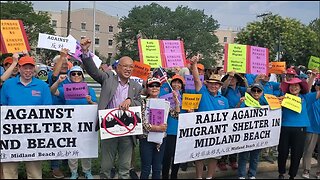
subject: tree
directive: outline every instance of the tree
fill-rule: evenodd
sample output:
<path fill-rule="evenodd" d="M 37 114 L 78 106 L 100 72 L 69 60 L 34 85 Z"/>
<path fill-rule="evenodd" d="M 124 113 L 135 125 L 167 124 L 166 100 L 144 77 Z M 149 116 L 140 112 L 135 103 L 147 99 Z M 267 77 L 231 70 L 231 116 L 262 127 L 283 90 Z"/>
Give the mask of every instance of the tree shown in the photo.
<path fill-rule="evenodd" d="M 288 65 L 306 65 L 309 60 L 310 56 L 313 52 L 315 48 L 319 43 L 316 38 L 316 32 L 312 31 L 309 27 L 303 24 L 299 21 L 295 19 L 289 18 L 283 18 L 277 15 L 264 16 L 261 22 L 257 21 L 249 23 L 245 28 L 238 33 L 236 43 L 269 48 L 269 56 L 271 61 L 276 61 L 276 56 L 278 51 L 281 51 L 282 55 L 281 61 L 286 61 Z"/>
<path fill-rule="evenodd" d="M 7 1 L 5 2 L 1 2 L 1 19 L 13 19 L 22 20 L 27 36 L 29 43 L 31 47 L 36 47 L 38 39 L 38 34 L 41 33 L 51 34 L 55 34 L 55 32 L 50 23 L 50 15 L 46 12 L 38 11 L 40 12 L 35 12 L 33 8 L 33 4 L 31 2 L 25 1 Z M 50 58 L 54 58 L 52 56 L 57 53 L 51 53 L 50 57 Z"/>
<path fill-rule="evenodd" d="M 199 52 L 203 54 L 203 59 L 201 62 L 207 67 L 211 67 L 215 65 L 217 54 L 222 56 L 221 52 L 222 46 L 219 45 L 217 37 L 212 33 L 219 28 L 219 24 L 212 17 L 204 14 L 204 11 L 191 9 L 187 7 L 180 6 L 175 9 L 175 11 L 171 11 L 168 7 L 163 7 L 155 3 L 151 3 L 152 4 L 141 7 L 135 7 L 129 12 L 128 17 L 122 17 L 118 25 L 123 30 L 116 35 L 116 40 L 118 44 L 119 54 L 117 54 L 116 59 L 124 55 L 127 55 L 133 58 L 134 60 L 139 59 L 138 45 L 137 41 L 139 36 L 140 37 L 148 39 L 171 40 L 179 39 L 184 41 L 185 50 L 189 57 Z"/>
<path fill-rule="evenodd" d="M 316 36 L 316 41 L 315 39 L 316 44 L 313 46 L 312 47 L 311 51 L 311 55 L 318 57 L 320 57 L 320 19 L 318 18 L 314 19 L 316 20 L 311 21 L 310 25 L 309 23 L 309 28 L 314 32 Z"/>

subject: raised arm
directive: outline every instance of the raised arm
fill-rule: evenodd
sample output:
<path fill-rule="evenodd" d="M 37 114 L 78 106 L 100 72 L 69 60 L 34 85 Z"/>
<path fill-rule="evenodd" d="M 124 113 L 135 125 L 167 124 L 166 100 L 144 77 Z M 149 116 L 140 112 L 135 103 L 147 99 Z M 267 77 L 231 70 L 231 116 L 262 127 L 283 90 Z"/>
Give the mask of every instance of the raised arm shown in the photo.
<path fill-rule="evenodd" d="M 60 94 L 59 90 L 58 89 L 59 84 L 65 80 L 67 76 L 63 74 L 61 74 L 58 79 L 50 88 L 51 94 L 55 96 L 59 96 Z"/>
<path fill-rule="evenodd" d="M 107 72 L 103 72 L 103 71 L 98 69 L 95 64 L 89 52 L 89 48 L 91 44 L 91 40 L 89 38 L 85 38 L 83 39 L 82 39 L 80 44 L 82 51 L 82 59 L 81 57 L 84 67 L 84 68 L 89 75 L 96 81 L 101 84 L 103 83 L 104 78 L 108 78 L 110 73 L 114 74 L 109 69 Z"/>
<path fill-rule="evenodd" d="M 65 48 L 62 48 L 60 52 L 60 57 L 55 64 L 53 70 L 53 76 L 58 76 L 60 73 L 62 65 L 67 59 L 67 55 L 69 50 Z"/>
<path fill-rule="evenodd" d="M 10 77 L 12 73 L 18 62 L 19 55 L 18 53 L 14 53 L 12 57 L 13 61 L 13 62 L 9 67 L 1 76 L 1 82 L 4 81 Z"/>
<path fill-rule="evenodd" d="M 190 61 L 191 63 L 191 68 L 194 81 L 195 87 L 195 89 L 198 93 L 202 87 L 202 83 L 200 79 L 199 74 L 197 67 L 197 64 L 200 58 L 200 57 L 199 53 L 197 56 L 193 56 Z"/>

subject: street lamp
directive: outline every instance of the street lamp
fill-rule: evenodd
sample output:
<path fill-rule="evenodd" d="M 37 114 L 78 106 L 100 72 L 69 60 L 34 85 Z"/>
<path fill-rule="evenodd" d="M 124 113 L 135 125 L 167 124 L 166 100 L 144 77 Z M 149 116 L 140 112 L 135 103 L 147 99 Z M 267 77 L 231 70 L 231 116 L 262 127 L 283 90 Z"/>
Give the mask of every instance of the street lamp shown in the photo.
<path fill-rule="evenodd" d="M 70 13 L 71 5 L 71 1 L 68 1 L 68 13 L 67 26 L 67 36 L 69 36 L 70 32 Z"/>

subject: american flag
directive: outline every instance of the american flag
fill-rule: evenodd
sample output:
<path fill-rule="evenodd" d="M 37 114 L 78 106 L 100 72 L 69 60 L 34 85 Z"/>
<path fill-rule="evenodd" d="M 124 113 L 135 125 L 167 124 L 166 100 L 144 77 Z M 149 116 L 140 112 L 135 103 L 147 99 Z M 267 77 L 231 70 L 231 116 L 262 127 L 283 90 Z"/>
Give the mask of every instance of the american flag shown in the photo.
<path fill-rule="evenodd" d="M 159 78 L 161 82 L 161 84 L 165 83 L 166 82 L 168 77 L 166 72 L 163 68 L 159 67 L 153 74 L 153 77 Z"/>

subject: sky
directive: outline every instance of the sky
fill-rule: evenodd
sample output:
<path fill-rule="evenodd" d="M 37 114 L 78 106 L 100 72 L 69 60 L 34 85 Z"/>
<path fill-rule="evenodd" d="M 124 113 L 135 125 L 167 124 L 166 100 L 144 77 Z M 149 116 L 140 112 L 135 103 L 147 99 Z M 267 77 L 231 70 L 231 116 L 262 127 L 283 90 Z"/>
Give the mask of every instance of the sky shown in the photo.
<path fill-rule="evenodd" d="M 204 10 L 204 13 L 209 16 L 212 15 L 213 18 L 217 20 L 220 25 L 220 29 L 226 29 L 231 28 L 235 30 L 245 27 L 249 23 L 255 21 L 261 21 L 262 19 L 256 16 L 258 15 L 269 12 L 280 15 L 284 18 L 293 18 L 298 20 L 302 23 L 308 25 L 313 20 L 320 17 L 320 1 L 95 1 L 95 6 L 97 10 L 100 10 L 110 15 L 120 17 L 127 16 L 130 10 L 135 6 L 139 6 L 148 5 L 154 2 L 164 7 L 169 7 L 173 12 L 177 6 L 187 6 L 192 9 Z M 34 10 L 50 11 L 54 11 L 58 12 L 62 10 L 68 10 L 68 1 L 31 1 L 33 4 Z M 94 4 L 93 1 L 71 1 L 71 10 L 83 8 L 93 8 Z"/>

